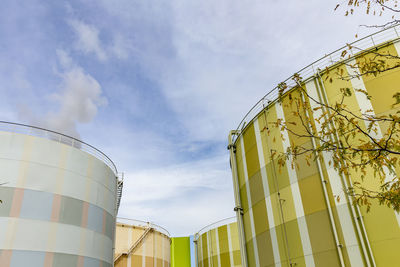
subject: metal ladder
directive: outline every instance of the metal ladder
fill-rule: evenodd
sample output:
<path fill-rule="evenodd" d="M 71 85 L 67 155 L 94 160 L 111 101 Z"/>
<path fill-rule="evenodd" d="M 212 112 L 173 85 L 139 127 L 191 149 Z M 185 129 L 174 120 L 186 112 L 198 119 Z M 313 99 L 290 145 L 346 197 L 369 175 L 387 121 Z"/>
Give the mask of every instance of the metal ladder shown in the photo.
<path fill-rule="evenodd" d="M 141 242 L 145 239 L 148 234 L 154 230 L 155 229 L 149 226 L 148 226 L 142 234 L 130 248 L 127 252 L 120 253 L 115 257 L 114 262 L 115 264 L 121 256 L 125 255 L 127 256 L 134 252 L 138 247 Z"/>
<path fill-rule="evenodd" d="M 124 173 L 120 173 L 117 178 L 117 194 L 116 211 L 118 212 L 121 200 L 123 187 Z"/>

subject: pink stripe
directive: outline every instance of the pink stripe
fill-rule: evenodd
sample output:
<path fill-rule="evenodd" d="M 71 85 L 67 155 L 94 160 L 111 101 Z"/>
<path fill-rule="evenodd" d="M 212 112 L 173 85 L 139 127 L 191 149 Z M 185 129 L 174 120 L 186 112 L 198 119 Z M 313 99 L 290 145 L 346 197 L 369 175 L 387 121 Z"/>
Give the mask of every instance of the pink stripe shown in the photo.
<path fill-rule="evenodd" d="M 61 196 L 57 194 L 54 194 L 53 201 L 51 217 L 51 221 L 54 222 L 58 222 L 59 220 L 59 216 L 61 204 Z"/>
<path fill-rule="evenodd" d="M 52 267 L 53 265 L 53 261 L 54 253 L 52 252 L 46 252 L 45 257 L 44 263 L 44 267 Z"/>
<path fill-rule="evenodd" d="M 106 230 L 106 211 L 103 210 L 103 216 L 102 229 L 102 233 L 105 234 Z"/>
<path fill-rule="evenodd" d="M 0 267 L 9 267 L 11 262 L 12 252 L 12 250 L 3 250 L 0 255 Z"/>
<path fill-rule="evenodd" d="M 18 217 L 20 216 L 20 212 L 23 200 L 24 193 L 24 189 L 19 188 L 15 188 L 13 197 L 12 206 L 10 212 L 10 217 Z"/>
<path fill-rule="evenodd" d="M 85 228 L 87 227 L 88 217 L 89 204 L 87 202 L 83 202 L 82 217 L 82 219 L 81 226 Z"/>
<path fill-rule="evenodd" d="M 78 260 L 77 267 L 83 267 L 84 265 L 84 257 L 82 256 L 78 256 Z"/>

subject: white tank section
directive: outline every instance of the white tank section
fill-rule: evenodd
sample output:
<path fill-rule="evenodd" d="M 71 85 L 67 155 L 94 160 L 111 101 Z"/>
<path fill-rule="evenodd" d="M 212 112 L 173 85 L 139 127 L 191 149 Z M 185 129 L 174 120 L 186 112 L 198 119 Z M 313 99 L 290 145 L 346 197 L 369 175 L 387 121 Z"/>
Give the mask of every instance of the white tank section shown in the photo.
<path fill-rule="evenodd" d="M 38 266 L 59 267 L 84 266 L 103 267 L 113 266 L 113 252 L 115 221 L 123 182 L 118 179 L 117 170 L 113 162 L 99 150 L 79 140 L 52 131 L 30 126 L 5 122 L 0 122 L 0 200 L 0 262 L 2 267 Z"/>

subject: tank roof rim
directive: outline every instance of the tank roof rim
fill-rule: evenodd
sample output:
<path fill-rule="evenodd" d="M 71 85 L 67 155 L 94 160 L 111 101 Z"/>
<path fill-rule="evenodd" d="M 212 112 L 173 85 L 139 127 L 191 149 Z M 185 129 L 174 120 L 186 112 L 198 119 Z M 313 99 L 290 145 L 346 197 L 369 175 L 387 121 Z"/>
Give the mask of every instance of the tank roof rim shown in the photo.
<path fill-rule="evenodd" d="M 329 58 L 334 54 L 339 52 L 347 47 L 351 46 L 369 38 L 371 38 L 373 45 L 361 50 L 361 52 L 367 50 L 398 40 L 400 40 L 400 35 L 396 29 L 400 27 L 400 23 L 383 29 L 379 31 L 375 32 L 357 40 L 345 45 L 322 57 L 316 60 L 302 68 L 295 73 L 299 73 L 308 69 L 311 67 L 313 72 L 315 72 L 314 68 L 314 64 L 321 62 L 325 59 Z M 255 103 L 244 116 L 237 126 L 236 131 L 240 133 L 234 139 L 232 143 L 236 143 L 237 138 L 242 134 L 242 129 L 246 128 L 249 123 L 254 120 L 254 118 L 261 112 L 257 112 L 253 115 L 253 113 L 260 104 L 266 100 L 270 103 L 272 103 L 276 101 L 278 97 L 276 93 L 278 89 L 278 86 L 276 86 L 268 92 Z M 395 38 L 387 37 L 384 38 L 388 38 L 378 44 L 375 44 L 372 37 L 384 32 L 387 32 L 392 29 L 395 31 L 396 36 Z M 340 61 L 345 60 L 345 58 L 341 59 L 325 66 L 326 67 L 335 66 L 333 65 L 340 63 Z M 283 81 L 284 84 L 289 81 L 293 78 L 293 74 Z M 287 92 L 294 87 L 289 85 L 285 92 Z M 303 79 L 307 79 L 313 76 L 311 74 L 306 77 L 302 77 Z M 271 94 L 271 100 L 267 99 Z M 354 58 L 354 54 L 350 57 L 350 58 Z M 245 119 L 249 119 L 248 123 Z"/>
<path fill-rule="evenodd" d="M 117 217 L 116 223 L 139 227 L 143 227 L 140 225 L 136 225 L 133 223 L 142 223 L 147 224 L 153 228 L 157 231 L 171 238 L 171 236 L 168 230 L 161 226 L 148 221 L 139 220 L 137 219 L 133 219 L 122 217 Z M 132 222 L 132 224 L 121 222 L 121 220 L 126 221 Z"/>
<path fill-rule="evenodd" d="M 223 225 L 230 224 L 236 222 L 236 216 L 232 216 L 232 217 L 225 218 L 212 223 L 205 226 L 195 233 L 195 235 L 199 235 L 199 236 L 210 230 L 217 228 Z M 219 223 L 223 223 L 226 222 L 225 224 L 221 224 Z M 213 227 L 214 226 L 216 227 Z"/>
<path fill-rule="evenodd" d="M 29 128 L 37 130 L 54 134 L 62 136 L 89 147 L 90 148 L 97 152 L 101 155 L 105 157 L 105 159 L 103 159 L 90 152 L 64 142 L 59 141 L 59 143 L 65 144 L 80 150 L 88 153 L 105 163 L 114 173 L 117 178 L 118 176 L 118 171 L 115 164 L 114 163 L 105 153 L 93 146 L 83 141 L 71 136 L 52 130 L 32 125 L 25 124 L 6 121 L 1 121 L 0 119 L 0 124 L 7 125 L 21 126 L 22 127 Z M 22 133 L 29 135 L 38 137 L 42 137 L 49 140 L 58 142 L 57 141 L 57 140 L 46 138 L 46 136 L 42 136 L 34 135 L 28 132 L 29 133 Z M 21 132 L 19 132 L 10 130 L 9 128 L 8 132 L 19 133 Z M 0 125 L 0 129 L 1 131 L 1 127 Z"/>

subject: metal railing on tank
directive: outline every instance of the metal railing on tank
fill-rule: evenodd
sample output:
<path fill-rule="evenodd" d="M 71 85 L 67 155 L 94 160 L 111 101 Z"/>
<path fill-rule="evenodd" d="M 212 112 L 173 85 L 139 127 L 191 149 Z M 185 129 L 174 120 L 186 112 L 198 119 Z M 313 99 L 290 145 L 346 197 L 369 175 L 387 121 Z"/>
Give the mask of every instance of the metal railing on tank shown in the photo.
<path fill-rule="evenodd" d="M 352 47 L 347 55 L 351 57 L 358 53 L 375 47 L 382 44 L 399 39 L 400 37 L 400 25 L 395 25 L 361 38 L 326 55 L 303 68 L 297 72 L 304 80 L 331 66 L 345 61 L 349 57 L 343 57 L 342 53 L 345 48 Z M 240 132 L 243 129 L 254 119 L 256 115 L 278 99 L 279 93 L 278 85 L 259 100 L 247 113 L 240 122 L 236 130 Z M 283 81 L 287 86 L 286 92 L 296 86 L 293 75 Z M 233 136 L 233 142 L 234 144 L 241 133 L 237 136 Z"/>
<path fill-rule="evenodd" d="M 152 228 L 157 231 L 169 237 L 170 237 L 170 233 L 164 228 L 158 225 L 151 222 L 141 221 L 143 220 L 132 219 L 117 217 L 117 223 L 119 223 L 134 226 L 145 228 Z"/>
<path fill-rule="evenodd" d="M 29 135 L 44 138 L 67 145 L 81 150 L 85 152 L 90 154 L 103 162 L 113 171 L 116 177 L 118 177 L 118 172 L 116 167 L 112 160 L 100 150 L 82 141 L 70 136 L 54 131 L 34 126 L 4 121 L 0 121 L 0 131 L 4 131 Z"/>
<path fill-rule="evenodd" d="M 223 219 L 208 225 L 199 230 L 195 235 L 195 238 L 198 237 L 203 234 L 211 230 L 219 227 L 225 225 L 236 222 L 236 216 L 232 217 L 231 217 Z"/>

